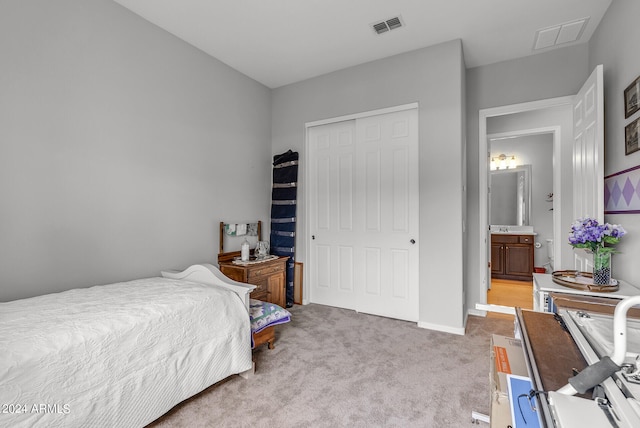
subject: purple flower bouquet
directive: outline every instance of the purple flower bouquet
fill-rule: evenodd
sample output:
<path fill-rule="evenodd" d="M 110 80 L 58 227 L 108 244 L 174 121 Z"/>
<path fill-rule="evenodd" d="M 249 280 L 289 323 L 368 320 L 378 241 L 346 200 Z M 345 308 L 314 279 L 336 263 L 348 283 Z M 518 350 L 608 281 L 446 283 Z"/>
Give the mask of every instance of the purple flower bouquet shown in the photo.
<path fill-rule="evenodd" d="M 569 243 L 575 248 L 583 248 L 593 253 L 594 257 L 593 268 L 593 279 L 595 284 L 601 284 L 608 285 L 611 280 L 611 254 L 616 252 L 615 247 L 605 245 L 616 245 L 626 233 L 622 226 L 608 223 L 603 224 L 599 224 L 597 220 L 590 218 L 586 218 L 578 220 L 572 224 L 571 232 L 569 236 Z"/>

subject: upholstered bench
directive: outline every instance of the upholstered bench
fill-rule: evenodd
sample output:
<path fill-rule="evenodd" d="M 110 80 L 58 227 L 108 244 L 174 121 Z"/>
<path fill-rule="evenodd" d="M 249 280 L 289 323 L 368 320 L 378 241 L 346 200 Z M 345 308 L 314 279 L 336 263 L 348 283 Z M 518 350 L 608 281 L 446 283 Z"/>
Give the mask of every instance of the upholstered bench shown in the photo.
<path fill-rule="evenodd" d="M 250 299 L 250 316 L 252 336 L 252 350 L 266 342 L 269 349 L 274 349 L 275 333 L 275 326 L 289 322 L 291 315 L 287 310 L 275 304 L 258 300 Z"/>

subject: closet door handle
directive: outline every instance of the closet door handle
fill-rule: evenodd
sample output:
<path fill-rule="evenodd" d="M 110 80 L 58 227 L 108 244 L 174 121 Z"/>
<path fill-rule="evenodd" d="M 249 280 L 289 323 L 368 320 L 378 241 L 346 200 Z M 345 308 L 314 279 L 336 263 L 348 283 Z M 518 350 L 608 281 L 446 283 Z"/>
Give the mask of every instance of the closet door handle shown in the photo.
<path fill-rule="evenodd" d="M 416 240 L 415 242 L 415 239 L 411 239 L 410 242 L 411 244 L 415 244 Z"/>

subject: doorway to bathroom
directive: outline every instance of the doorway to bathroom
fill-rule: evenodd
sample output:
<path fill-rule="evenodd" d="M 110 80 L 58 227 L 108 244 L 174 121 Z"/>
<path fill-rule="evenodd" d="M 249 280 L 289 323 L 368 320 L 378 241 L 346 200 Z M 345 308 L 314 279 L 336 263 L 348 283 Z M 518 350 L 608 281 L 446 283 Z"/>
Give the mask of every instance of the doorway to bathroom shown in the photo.
<path fill-rule="evenodd" d="M 531 272 L 551 272 L 553 268 L 553 249 L 554 227 L 553 215 L 554 173 L 554 144 L 555 132 L 546 128 L 530 129 L 517 129 L 524 123 L 536 123 L 534 113 L 528 112 L 487 118 L 487 148 L 490 157 L 488 203 L 491 245 L 487 257 L 492 267 L 487 290 L 487 303 L 501 306 L 531 308 L 533 287 Z"/>
<path fill-rule="evenodd" d="M 535 235 L 536 219 L 530 224 L 499 225 L 506 234 L 528 232 L 529 236 L 514 237 L 510 235 L 504 238 L 507 242 L 517 239 L 529 240 L 532 245 L 533 259 L 521 272 L 528 270 L 528 278 L 514 278 L 527 280 L 526 288 L 530 286 L 532 267 L 543 267 L 552 270 L 548 257 L 548 244 L 553 249 L 555 267 L 562 264 L 559 244 L 563 224 L 571 224 L 573 197 L 572 193 L 573 173 L 573 97 L 556 98 L 488 109 L 480 110 L 480 153 L 485 153 L 479 169 L 481 241 L 480 257 L 481 279 L 479 300 L 474 309 L 481 311 L 513 313 L 514 304 L 489 302 L 488 298 L 493 300 L 491 293 L 497 294 L 495 288 L 491 292 L 491 267 L 496 261 L 491 259 L 491 235 L 490 224 L 502 221 L 490 221 L 490 188 L 492 157 L 498 166 L 502 154 L 509 167 L 528 164 L 532 174 L 549 167 L 530 165 L 537 153 L 530 154 L 523 151 L 519 160 L 515 142 L 522 138 L 521 146 L 528 147 L 537 143 L 551 149 L 551 169 L 548 173 L 551 183 L 534 184 L 531 188 L 531 205 L 522 207 L 526 212 L 529 208 L 545 210 L 547 224 L 541 223 L 540 228 L 546 231 L 541 236 Z M 494 196 L 502 191 L 493 190 Z M 551 215 L 551 226 L 547 225 Z M 488 312 L 478 312 L 482 316 Z M 565 254 L 568 260 L 572 257 Z M 500 279 L 515 279 L 509 277 Z"/>

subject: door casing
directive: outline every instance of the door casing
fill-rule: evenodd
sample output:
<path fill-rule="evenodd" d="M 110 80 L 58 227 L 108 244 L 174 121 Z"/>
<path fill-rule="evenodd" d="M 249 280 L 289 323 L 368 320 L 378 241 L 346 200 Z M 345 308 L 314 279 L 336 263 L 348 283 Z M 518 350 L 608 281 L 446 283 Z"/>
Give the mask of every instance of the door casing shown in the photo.
<path fill-rule="evenodd" d="M 479 180 L 479 300 L 474 308 L 469 308 L 468 312 L 474 315 L 485 316 L 488 309 L 497 312 L 504 312 L 504 308 L 500 307 L 491 308 L 493 305 L 487 305 L 486 297 L 490 276 L 490 268 L 488 262 L 488 256 L 490 252 L 490 243 L 488 227 L 488 179 L 489 169 L 487 124 L 487 119 L 491 117 L 532 111 L 562 106 L 571 106 L 575 96 L 560 97 L 479 110 Z M 519 131 L 517 134 L 554 133 L 554 164 L 553 168 L 554 180 L 554 198 L 561 199 L 561 188 L 556 178 L 561 177 L 561 169 L 562 165 L 560 127 L 550 127 Z M 562 233 L 556 225 L 560 225 L 561 213 L 560 203 L 558 208 L 554 207 L 554 247 L 555 261 L 559 266 L 561 262 L 561 252 L 559 247 Z"/>

